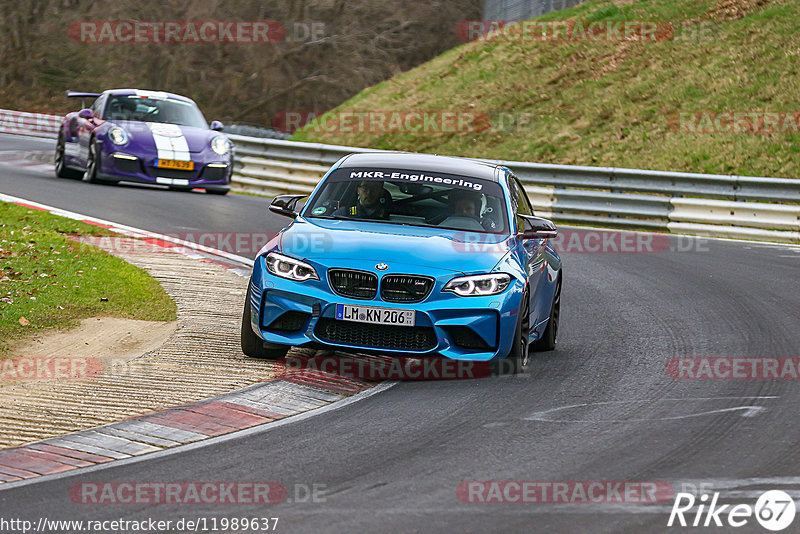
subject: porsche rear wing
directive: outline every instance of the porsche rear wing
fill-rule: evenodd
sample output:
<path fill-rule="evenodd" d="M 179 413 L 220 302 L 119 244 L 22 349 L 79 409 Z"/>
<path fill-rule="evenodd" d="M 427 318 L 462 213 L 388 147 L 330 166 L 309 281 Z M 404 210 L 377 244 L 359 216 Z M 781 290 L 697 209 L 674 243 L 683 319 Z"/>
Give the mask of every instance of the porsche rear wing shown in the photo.
<path fill-rule="evenodd" d="M 84 92 L 80 92 L 67 90 L 65 95 L 69 98 L 81 98 L 81 108 L 86 108 L 86 98 L 95 99 L 101 95 L 98 93 Z"/>
<path fill-rule="evenodd" d="M 69 98 L 95 98 L 100 96 L 100 93 L 80 92 L 73 91 L 67 90 L 65 95 Z"/>

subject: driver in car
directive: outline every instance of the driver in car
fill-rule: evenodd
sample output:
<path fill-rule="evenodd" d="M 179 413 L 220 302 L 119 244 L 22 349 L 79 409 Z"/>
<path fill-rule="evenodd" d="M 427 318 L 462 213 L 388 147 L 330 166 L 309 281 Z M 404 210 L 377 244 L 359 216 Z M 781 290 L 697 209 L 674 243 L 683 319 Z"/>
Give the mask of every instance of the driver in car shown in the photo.
<path fill-rule="evenodd" d="M 480 210 L 481 200 L 480 195 L 469 191 L 461 190 L 454 190 L 449 193 L 448 198 L 450 206 L 450 217 L 463 217 L 472 218 L 476 220 L 480 220 Z"/>
<path fill-rule="evenodd" d="M 342 215 L 365 219 L 372 219 L 389 220 L 389 200 L 390 196 L 383 186 L 383 181 L 361 181 L 357 188 L 358 199 L 355 205 L 350 207 L 343 207 L 334 212 L 334 215 Z"/>
<path fill-rule="evenodd" d="M 482 199 L 481 194 L 469 190 L 453 189 L 448 193 L 448 217 L 440 224 L 444 226 L 453 225 L 465 230 L 472 230 L 479 231 L 484 230 L 494 231 L 496 224 L 490 219 L 482 219 Z"/>

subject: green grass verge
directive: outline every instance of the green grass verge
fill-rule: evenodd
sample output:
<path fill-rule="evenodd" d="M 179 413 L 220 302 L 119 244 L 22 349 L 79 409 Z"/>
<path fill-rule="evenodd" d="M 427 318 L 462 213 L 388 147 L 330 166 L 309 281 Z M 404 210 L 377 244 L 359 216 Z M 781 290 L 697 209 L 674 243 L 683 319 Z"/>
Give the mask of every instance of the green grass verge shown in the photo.
<path fill-rule="evenodd" d="M 383 132 L 349 134 L 325 131 L 313 125 L 292 136 L 295 140 L 467 156 L 551 163 L 796 178 L 800 173 L 800 133 L 685 133 L 674 126 L 681 113 L 741 111 L 788 112 L 800 111 L 800 40 L 800 3 L 792 0 L 642 0 L 634 2 L 599 0 L 538 19 L 627 20 L 667 22 L 674 26 L 674 37 L 655 43 L 595 42 L 473 42 L 464 44 L 423 65 L 361 92 L 334 111 L 447 111 L 484 113 L 490 118 L 491 128 L 476 133 L 442 132 L 421 133 Z M 739 10 L 739 15 L 719 14 L 725 5 Z"/>
<path fill-rule="evenodd" d="M 8 343 L 45 329 L 74 327 L 80 319 L 98 316 L 160 321 L 170 321 L 176 319 L 176 305 L 160 285 L 145 271 L 99 249 L 68 240 L 69 236 L 107 234 L 106 230 L 80 222 L 0 201 L 0 357 L 8 352 Z"/>

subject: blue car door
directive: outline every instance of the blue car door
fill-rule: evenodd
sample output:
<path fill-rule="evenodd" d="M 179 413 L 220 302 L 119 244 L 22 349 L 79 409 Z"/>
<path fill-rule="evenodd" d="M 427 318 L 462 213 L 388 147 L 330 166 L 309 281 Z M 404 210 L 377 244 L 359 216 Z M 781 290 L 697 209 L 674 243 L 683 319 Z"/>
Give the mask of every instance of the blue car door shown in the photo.
<path fill-rule="evenodd" d="M 520 238 L 519 251 L 521 262 L 525 266 L 528 279 L 530 306 L 530 324 L 532 328 L 549 317 L 549 306 L 545 305 L 541 296 L 545 293 L 543 285 L 547 283 L 547 277 L 544 273 L 546 266 L 546 239 L 524 239 Z M 509 177 L 508 182 L 514 219 L 518 233 L 523 227 L 523 223 L 519 215 L 533 215 L 532 207 L 522 186 L 516 177 L 512 173 Z"/>

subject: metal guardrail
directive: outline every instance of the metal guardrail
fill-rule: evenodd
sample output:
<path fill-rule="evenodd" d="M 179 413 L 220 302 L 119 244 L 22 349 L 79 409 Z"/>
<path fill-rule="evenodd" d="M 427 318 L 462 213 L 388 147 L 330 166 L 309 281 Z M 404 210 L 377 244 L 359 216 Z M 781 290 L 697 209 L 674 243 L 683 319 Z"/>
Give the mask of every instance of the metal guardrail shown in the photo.
<path fill-rule="evenodd" d="M 484 0 L 483 13 L 483 19 L 492 20 L 526 20 L 536 16 L 551 12 L 568 8 L 582 3 L 588 0 Z"/>
<path fill-rule="evenodd" d="M 800 243 L 800 180 L 780 178 L 732 176 L 600 167 L 585 167 L 496 160 L 486 160 L 509 167 L 522 181 L 537 213 L 561 223 L 632 229 L 644 229 L 684 234 L 795 243 Z M 229 135 L 236 147 L 235 188 L 259 194 L 309 193 L 331 165 L 343 156 L 352 153 L 377 152 L 381 150 L 311 143 L 258 139 Z"/>
<path fill-rule="evenodd" d="M 632 229 L 644 229 L 713 237 L 726 237 L 800 244 L 800 180 L 781 178 L 734 176 L 598 167 L 570 166 L 511 161 L 486 160 L 510 167 L 522 181 L 537 213 L 561 223 Z M 309 193 L 331 165 L 347 154 L 383 151 L 363 148 L 256 138 L 228 134 L 235 146 L 234 189 L 269 196 L 285 193 Z M 61 116 L 0 110 L 0 132 L 6 132 L 56 138 Z"/>

